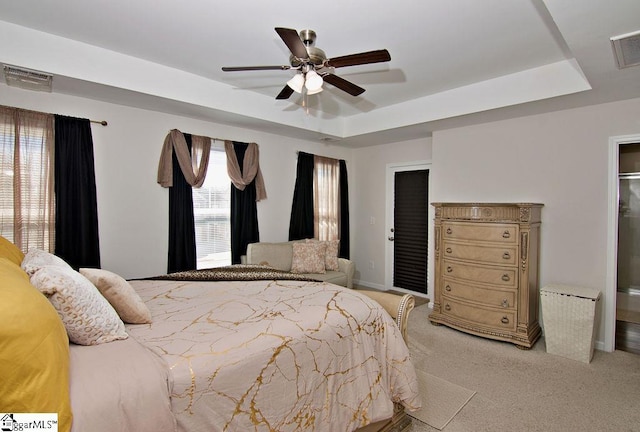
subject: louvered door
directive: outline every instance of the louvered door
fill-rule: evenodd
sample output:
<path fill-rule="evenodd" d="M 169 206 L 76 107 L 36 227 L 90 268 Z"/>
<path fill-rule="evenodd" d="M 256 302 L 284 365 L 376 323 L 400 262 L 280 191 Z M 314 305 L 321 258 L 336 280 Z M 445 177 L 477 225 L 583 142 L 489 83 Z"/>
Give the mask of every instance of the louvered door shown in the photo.
<path fill-rule="evenodd" d="M 427 278 L 428 202 L 428 170 L 410 171 L 396 172 L 394 184 L 394 226 L 390 238 L 394 243 L 393 286 L 427 294 Z"/>

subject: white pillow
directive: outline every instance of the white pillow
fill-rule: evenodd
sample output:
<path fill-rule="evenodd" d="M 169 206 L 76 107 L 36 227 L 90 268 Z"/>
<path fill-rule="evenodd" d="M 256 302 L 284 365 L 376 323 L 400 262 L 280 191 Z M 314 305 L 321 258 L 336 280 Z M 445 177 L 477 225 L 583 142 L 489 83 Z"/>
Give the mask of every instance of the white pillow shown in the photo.
<path fill-rule="evenodd" d="M 41 292 L 46 295 L 58 313 L 66 329 L 71 342 L 81 345 L 94 345 L 128 338 L 124 325 L 114 309 L 91 282 L 79 273 L 70 268 L 52 265 L 46 265 L 37 270 L 31 278 L 31 283 Z"/>
<path fill-rule="evenodd" d="M 120 317 L 125 323 L 138 324 L 151 323 L 151 313 L 145 304 L 135 290 L 125 279 L 118 275 L 107 270 L 88 268 L 80 268 L 79 272 L 98 288 L 99 291 L 109 302 L 114 308 Z"/>
<path fill-rule="evenodd" d="M 21 264 L 22 269 L 31 277 L 36 271 L 45 266 L 55 266 L 69 269 L 73 268 L 61 258 L 55 255 L 40 249 L 30 249 L 24 258 Z"/>

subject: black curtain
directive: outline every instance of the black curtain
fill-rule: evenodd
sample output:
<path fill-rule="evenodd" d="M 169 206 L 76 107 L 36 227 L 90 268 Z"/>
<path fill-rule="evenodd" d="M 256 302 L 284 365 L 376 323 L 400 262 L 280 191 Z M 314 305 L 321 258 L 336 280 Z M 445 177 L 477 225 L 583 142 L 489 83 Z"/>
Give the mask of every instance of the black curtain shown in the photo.
<path fill-rule="evenodd" d="M 298 155 L 296 181 L 294 191 L 290 221 L 289 236 L 289 240 L 295 240 L 314 237 L 314 213 L 313 208 L 314 204 L 313 193 L 314 155 L 299 151 Z"/>
<path fill-rule="evenodd" d="M 259 242 L 259 234 L 256 197 L 255 178 L 243 191 L 239 190 L 232 183 L 231 188 L 231 246 L 232 264 L 240 264 L 241 260 L 241 256 L 246 254 L 247 246 L 250 243 Z M 233 142 L 234 149 L 241 172 L 242 172 L 244 158 L 248 145 L 247 143 Z"/>
<path fill-rule="evenodd" d="M 55 214 L 55 244 L 54 253 L 63 259 L 73 267 L 77 269 L 81 267 L 100 268 L 100 257 L 97 204 L 93 145 L 91 129 L 89 120 L 58 115 L 54 115 L 55 119 L 54 170 Z"/>
<path fill-rule="evenodd" d="M 192 188 L 185 179 L 174 151 L 172 153 L 173 186 L 169 188 L 169 222 L 168 273 L 196 269 L 196 246 Z M 191 134 L 184 134 L 189 152 L 191 152 L 192 143 Z"/>
<path fill-rule="evenodd" d="M 349 211 L 348 188 L 348 181 L 346 163 L 343 159 L 339 161 L 340 188 L 339 192 L 340 202 L 340 240 L 339 257 L 349 259 L 350 255 L 350 242 L 349 238 L 350 234 L 349 225 Z"/>

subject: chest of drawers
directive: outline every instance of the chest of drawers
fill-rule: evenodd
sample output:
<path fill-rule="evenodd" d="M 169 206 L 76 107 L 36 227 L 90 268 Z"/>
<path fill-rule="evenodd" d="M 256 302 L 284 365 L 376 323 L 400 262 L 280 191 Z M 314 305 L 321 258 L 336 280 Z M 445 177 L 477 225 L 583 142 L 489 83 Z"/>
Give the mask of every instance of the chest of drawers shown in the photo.
<path fill-rule="evenodd" d="M 541 334 L 538 318 L 538 272 L 540 219 L 542 204 L 520 203 L 433 203 L 435 210 L 434 296 L 433 311 L 428 318 L 433 324 L 441 324 L 479 336 L 511 342 L 524 349 L 531 348 Z"/>

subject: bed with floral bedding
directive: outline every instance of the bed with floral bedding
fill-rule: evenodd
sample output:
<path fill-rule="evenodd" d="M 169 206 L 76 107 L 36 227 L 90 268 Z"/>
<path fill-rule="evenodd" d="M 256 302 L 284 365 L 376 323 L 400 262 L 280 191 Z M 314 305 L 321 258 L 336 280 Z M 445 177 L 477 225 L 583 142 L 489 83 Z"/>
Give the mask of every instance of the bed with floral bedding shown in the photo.
<path fill-rule="evenodd" d="M 0 258 L 0 277 L 23 281 L 20 289 L 37 299 L 38 290 L 50 301 L 41 304 L 42 309 L 55 309 L 66 335 L 57 334 L 57 351 L 43 364 L 30 368 L 32 374 L 43 376 L 22 383 L 24 392 L 2 393 L 1 412 L 24 412 L 17 409 L 36 409 L 40 412 L 59 412 L 60 430 L 85 431 L 329 431 L 386 430 L 403 425 L 404 410 L 415 410 L 421 406 L 416 377 L 406 345 L 394 320 L 376 301 L 356 291 L 331 284 L 244 266 L 129 281 L 104 270 L 80 269 L 79 273 L 49 256 L 51 262 L 33 261 L 30 253 L 23 259 Z M 30 403 L 19 398 L 48 391 L 51 397 Z M 49 384 L 52 374 L 58 380 L 54 391 Z M 69 384 L 67 389 L 58 388 L 66 378 Z"/>

